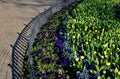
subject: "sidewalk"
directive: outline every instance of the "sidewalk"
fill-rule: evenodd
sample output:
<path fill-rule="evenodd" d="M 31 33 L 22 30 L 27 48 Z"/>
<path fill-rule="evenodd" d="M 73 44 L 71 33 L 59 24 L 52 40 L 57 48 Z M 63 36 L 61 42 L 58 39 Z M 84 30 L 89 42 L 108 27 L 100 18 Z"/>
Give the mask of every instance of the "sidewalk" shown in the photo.
<path fill-rule="evenodd" d="M 18 37 L 17 32 L 21 32 L 22 30 L 25 26 L 24 24 L 28 24 L 31 19 L 31 17 L 35 17 L 39 13 L 43 12 L 43 11 L 56 3 L 56 0 L 0 0 L 0 79 L 12 79 L 12 78 L 11 74 L 12 75 L 10 67 L 9 68 L 8 64 L 11 63 L 11 59 L 12 49 L 10 46 L 11 43 L 13 46 L 17 38 Z"/>

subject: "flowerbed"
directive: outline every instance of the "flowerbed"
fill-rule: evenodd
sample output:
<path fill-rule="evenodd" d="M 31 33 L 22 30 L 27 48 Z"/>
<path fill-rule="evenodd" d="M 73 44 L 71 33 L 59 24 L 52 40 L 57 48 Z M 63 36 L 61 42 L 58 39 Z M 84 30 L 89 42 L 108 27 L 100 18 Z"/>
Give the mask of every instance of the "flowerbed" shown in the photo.
<path fill-rule="evenodd" d="M 80 4 L 76 3 L 69 5 L 67 9 L 63 9 L 51 18 L 48 23 L 41 28 L 40 27 L 40 31 L 37 35 L 33 46 L 33 50 L 32 57 L 33 55 L 35 74 L 36 78 L 44 79 L 112 79 L 110 78 L 119 79 L 120 77 L 120 62 L 119 64 L 120 58 L 120 37 L 120 25 L 119 20 L 114 17 L 114 11 L 113 7 L 115 4 L 115 2 L 111 0 L 104 0 L 106 1 L 100 0 L 85 0 L 84 2 Z"/>
<path fill-rule="evenodd" d="M 55 42 L 56 44 L 55 39 L 57 38 L 56 36 L 56 32 L 57 26 L 61 25 L 60 24 L 60 20 L 61 22 L 62 20 L 65 15 L 61 15 L 62 11 L 60 11 L 59 15 L 57 12 L 54 16 L 54 17 L 51 18 L 48 23 L 47 23 L 43 26 L 40 28 L 40 32 L 38 33 L 33 46 L 33 52 L 32 54 L 34 63 L 35 75 L 37 79 L 39 78 L 42 79 L 54 79 L 58 78 L 59 79 L 63 78 L 67 78 L 67 75 L 66 75 L 64 70 L 62 66 L 61 64 L 60 66 L 60 59 L 58 55 L 57 54 L 56 52 L 55 54 Z"/>

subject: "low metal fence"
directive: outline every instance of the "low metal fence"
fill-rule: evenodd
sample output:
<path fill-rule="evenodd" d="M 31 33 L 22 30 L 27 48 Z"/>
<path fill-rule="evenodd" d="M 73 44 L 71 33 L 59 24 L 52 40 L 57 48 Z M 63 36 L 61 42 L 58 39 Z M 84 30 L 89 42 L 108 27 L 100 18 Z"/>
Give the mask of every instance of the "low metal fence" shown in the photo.
<path fill-rule="evenodd" d="M 34 41 L 35 38 L 37 33 L 39 32 L 40 27 L 44 25 L 47 21 L 53 14 L 61 9 L 67 5 L 71 3 L 77 1 L 75 0 L 61 0 L 63 1 L 58 1 L 56 5 L 53 6 L 41 13 L 37 16 L 30 22 L 26 26 L 23 30 L 19 35 L 19 36 L 14 45 L 12 51 L 12 79 L 23 79 L 23 70 L 22 72 L 24 60 L 26 53 L 27 50 L 29 52 L 27 53 L 28 55 L 30 70 L 30 78 L 33 79 L 34 79 L 35 75 L 34 74 L 34 70 L 32 64 L 33 66 L 33 59 L 31 55 L 32 51 L 32 48 Z"/>

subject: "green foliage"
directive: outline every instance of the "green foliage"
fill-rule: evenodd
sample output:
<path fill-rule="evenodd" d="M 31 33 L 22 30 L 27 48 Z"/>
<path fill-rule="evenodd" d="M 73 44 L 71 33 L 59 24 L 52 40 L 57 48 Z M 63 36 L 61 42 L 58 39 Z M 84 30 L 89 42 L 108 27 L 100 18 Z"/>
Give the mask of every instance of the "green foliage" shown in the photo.
<path fill-rule="evenodd" d="M 104 70 L 106 71 L 108 69 L 113 69 L 117 68 L 118 70 L 116 76 L 114 72 L 109 72 L 107 72 L 107 74 L 104 74 L 104 78 L 108 77 L 109 78 L 108 76 L 111 76 L 109 73 L 113 73 L 112 74 L 113 77 L 117 79 L 119 78 L 119 76 L 118 72 L 120 72 L 120 66 L 119 62 L 120 52 L 120 24 L 118 20 L 114 18 L 114 12 L 113 5 L 114 5 L 112 0 L 85 0 L 85 1 L 72 10 L 72 12 L 75 17 L 74 19 L 71 14 L 68 15 L 69 20 L 66 28 L 68 36 L 69 39 L 71 39 L 72 44 L 71 47 L 72 48 L 74 52 L 73 52 L 75 56 L 75 61 L 77 58 L 77 62 L 79 62 L 72 65 L 74 66 L 80 70 L 82 70 L 85 66 L 81 67 L 81 64 L 78 64 L 82 62 L 80 56 L 79 61 L 77 55 L 76 57 L 76 52 L 80 50 L 79 54 L 83 53 L 84 54 L 84 58 L 88 60 L 89 64 L 92 64 L 93 68 L 91 69 L 92 71 L 91 73 L 95 75 L 97 73 L 99 73 Z M 81 41 L 85 42 L 82 44 L 79 42 Z M 96 59 L 99 58 L 100 58 L 100 60 Z M 92 72 L 95 71 L 96 71 L 96 73 Z M 66 40 L 69 41 L 71 41 L 70 40 Z M 81 48 L 81 49 L 79 48 L 80 46 Z"/>

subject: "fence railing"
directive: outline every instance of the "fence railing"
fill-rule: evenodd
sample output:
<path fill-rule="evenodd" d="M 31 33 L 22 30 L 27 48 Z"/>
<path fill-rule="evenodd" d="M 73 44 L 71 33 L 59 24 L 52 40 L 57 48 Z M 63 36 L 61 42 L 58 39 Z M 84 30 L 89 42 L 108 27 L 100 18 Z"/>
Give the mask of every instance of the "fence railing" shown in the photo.
<path fill-rule="evenodd" d="M 26 51 L 28 51 L 28 55 L 30 70 L 30 78 L 33 79 L 35 77 L 34 74 L 34 70 L 32 64 L 33 66 L 33 59 L 31 55 L 32 51 L 32 48 L 34 41 L 35 38 L 37 33 L 39 32 L 40 27 L 46 23 L 48 19 L 49 18 L 56 12 L 60 10 L 62 8 L 71 3 L 77 1 L 75 0 L 61 0 L 63 1 L 58 1 L 57 4 L 51 7 L 45 11 L 41 13 L 37 16 L 27 25 L 26 26 L 23 30 L 19 35 L 19 36 L 14 45 L 12 51 L 12 79 L 23 79 L 22 77 L 23 73 L 22 71 L 24 59 Z"/>
<path fill-rule="evenodd" d="M 12 49 L 12 79 L 22 79 L 23 72 L 22 71 L 24 59 L 26 51 L 28 48 L 29 39 L 30 37 L 33 26 L 36 21 L 36 18 L 39 16 L 37 16 L 27 25 L 26 26 L 19 35 Z"/>

